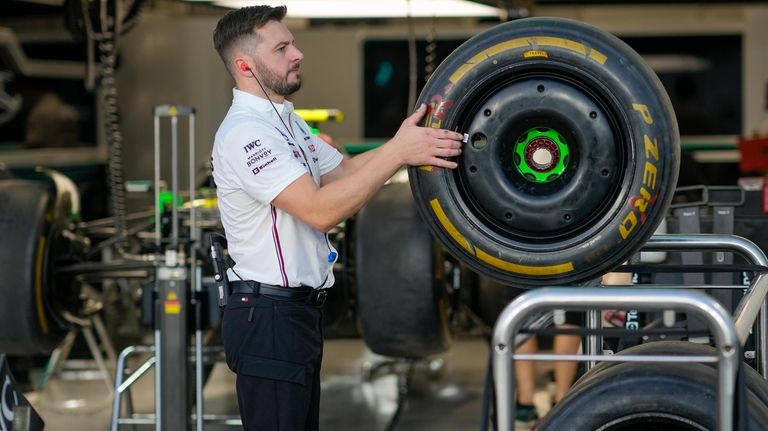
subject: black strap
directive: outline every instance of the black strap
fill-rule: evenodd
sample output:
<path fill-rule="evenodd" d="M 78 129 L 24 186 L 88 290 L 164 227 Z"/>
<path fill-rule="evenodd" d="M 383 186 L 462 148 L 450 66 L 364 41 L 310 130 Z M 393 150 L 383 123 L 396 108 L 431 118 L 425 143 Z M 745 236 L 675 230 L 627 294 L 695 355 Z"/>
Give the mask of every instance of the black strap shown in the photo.
<path fill-rule="evenodd" d="M 230 281 L 231 290 L 233 294 L 246 294 L 274 296 L 289 299 L 307 299 L 312 293 L 313 288 L 304 286 L 295 288 L 279 286 L 269 285 L 250 280 L 242 281 Z"/>
<path fill-rule="evenodd" d="M 697 234 L 701 232 L 699 208 L 696 206 L 688 206 L 675 209 L 675 214 L 678 218 L 679 228 L 679 233 Z M 693 252 L 684 252 L 680 253 L 682 265 L 702 266 L 704 262 L 703 259 L 703 253 L 698 250 Z M 706 321 L 702 317 L 692 314 L 686 313 L 688 329 L 692 331 L 700 331 L 708 328 Z M 684 285 L 703 285 L 705 282 L 704 274 L 700 272 L 684 272 L 682 276 Z"/>
<path fill-rule="evenodd" d="M 699 211 L 699 207 L 685 207 L 675 209 L 675 214 L 678 218 L 679 226 L 679 233 L 696 234 L 701 233 Z M 682 265 L 704 265 L 702 252 L 696 251 L 694 252 L 682 252 L 681 257 Z M 692 273 L 688 272 L 683 274 L 683 282 L 687 285 L 704 285 L 704 277 L 702 273 Z"/>
<path fill-rule="evenodd" d="M 713 209 L 713 233 L 731 235 L 734 233 L 734 207 L 730 206 L 715 206 Z M 712 296 L 720 302 L 727 310 L 733 312 L 735 303 L 734 292 L 728 291 L 717 290 L 712 292 Z M 732 265 L 734 261 L 733 253 L 721 251 L 712 253 L 712 262 L 713 266 L 722 265 Z M 716 272 L 711 275 L 712 284 L 717 285 L 729 285 L 734 283 L 734 275 L 722 272 Z"/>

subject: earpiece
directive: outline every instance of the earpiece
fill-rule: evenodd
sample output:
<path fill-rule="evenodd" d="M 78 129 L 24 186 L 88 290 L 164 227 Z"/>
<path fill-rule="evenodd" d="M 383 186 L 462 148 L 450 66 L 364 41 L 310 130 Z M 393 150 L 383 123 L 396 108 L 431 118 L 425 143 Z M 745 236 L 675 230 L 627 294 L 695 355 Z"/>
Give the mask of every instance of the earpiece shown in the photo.
<path fill-rule="evenodd" d="M 241 63 L 240 65 L 240 69 L 242 72 L 246 72 L 250 71 L 250 67 L 245 63 Z"/>

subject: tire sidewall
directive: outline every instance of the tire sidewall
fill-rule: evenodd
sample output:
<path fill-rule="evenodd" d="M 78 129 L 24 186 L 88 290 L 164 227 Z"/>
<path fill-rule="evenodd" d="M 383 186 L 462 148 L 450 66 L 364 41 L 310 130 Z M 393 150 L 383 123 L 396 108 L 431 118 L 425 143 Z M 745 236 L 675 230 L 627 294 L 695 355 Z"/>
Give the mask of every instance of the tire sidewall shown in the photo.
<path fill-rule="evenodd" d="M 0 191 L 5 207 L 0 212 L 0 219 L 8 219 L 3 225 L 2 233 L 7 244 L 14 245 L 0 253 L 0 262 L 6 274 L 15 274 L 0 280 L 0 293 L 8 305 L 0 317 L 0 350 L 11 355 L 22 355 L 49 354 L 65 335 L 64 328 L 51 312 L 50 297 L 52 293 L 51 267 L 51 245 L 55 239 L 55 231 L 48 219 L 55 197 L 45 185 L 34 181 L 13 179 L 0 182 Z"/>

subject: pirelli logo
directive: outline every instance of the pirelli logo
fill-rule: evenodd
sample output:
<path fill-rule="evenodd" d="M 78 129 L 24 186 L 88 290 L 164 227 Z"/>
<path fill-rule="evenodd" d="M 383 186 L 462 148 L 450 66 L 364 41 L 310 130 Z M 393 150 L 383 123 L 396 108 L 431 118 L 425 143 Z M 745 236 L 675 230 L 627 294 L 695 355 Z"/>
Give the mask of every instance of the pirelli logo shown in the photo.
<path fill-rule="evenodd" d="M 548 58 L 548 55 L 546 51 L 542 50 L 531 50 L 524 52 L 523 57 L 526 58 Z"/>

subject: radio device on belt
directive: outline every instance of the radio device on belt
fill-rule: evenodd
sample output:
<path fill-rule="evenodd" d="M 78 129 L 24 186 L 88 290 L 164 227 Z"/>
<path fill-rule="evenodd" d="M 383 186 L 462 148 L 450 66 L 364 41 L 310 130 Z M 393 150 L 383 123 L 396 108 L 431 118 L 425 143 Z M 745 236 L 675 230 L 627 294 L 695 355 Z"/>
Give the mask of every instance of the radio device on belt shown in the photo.
<path fill-rule="evenodd" d="M 209 236 L 211 245 L 211 256 L 213 260 L 214 272 L 214 279 L 218 295 L 218 305 L 222 308 L 226 306 L 230 292 L 231 292 L 229 282 L 226 274 L 226 270 L 229 266 L 224 255 L 221 243 L 223 237 L 218 234 L 212 234 Z"/>

